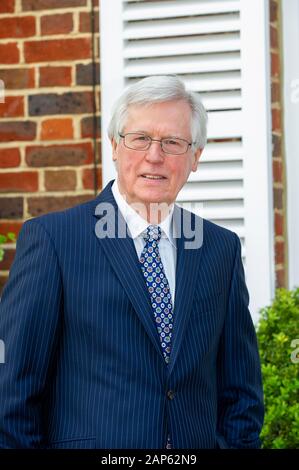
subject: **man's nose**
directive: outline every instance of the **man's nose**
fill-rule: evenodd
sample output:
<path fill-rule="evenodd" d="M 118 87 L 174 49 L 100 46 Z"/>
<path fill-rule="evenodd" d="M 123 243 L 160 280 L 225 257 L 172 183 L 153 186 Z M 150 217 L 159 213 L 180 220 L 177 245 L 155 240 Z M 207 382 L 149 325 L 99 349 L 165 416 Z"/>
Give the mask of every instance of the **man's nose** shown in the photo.
<path fill-rule="evenodd" d="M 164 153 L 161 147 L 161 142 L 156 140 L 152 140 L 151 144 L 149 148 L 146 153 L 146 158 L 148 161 L 155 162 L 160 162 L 164 160 Z"/>

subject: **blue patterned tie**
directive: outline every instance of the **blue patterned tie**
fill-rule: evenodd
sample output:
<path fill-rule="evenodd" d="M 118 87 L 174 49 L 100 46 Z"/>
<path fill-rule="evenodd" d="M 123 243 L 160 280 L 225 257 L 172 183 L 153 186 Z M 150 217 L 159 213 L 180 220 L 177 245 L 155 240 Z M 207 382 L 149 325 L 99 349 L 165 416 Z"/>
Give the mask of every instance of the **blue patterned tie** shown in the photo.
<path fill-rule="evenodd" d="M 145 245 L 140 258 L 141 268 L 144 275 L 150 296 L 155 321 L 161 344 L 162 350 L 166 364 L 169 363 L 171 348 L 171 340 L 173 325 L 173 309 L 171 295 L 168 281 L 166 277 L 161 259 L 158 245 L 161 238 L 161 227 L 154 225 L 148 225 L 145 237 Z M 166 448 L 171 449 L 172 447 L 169 434 Z"/>

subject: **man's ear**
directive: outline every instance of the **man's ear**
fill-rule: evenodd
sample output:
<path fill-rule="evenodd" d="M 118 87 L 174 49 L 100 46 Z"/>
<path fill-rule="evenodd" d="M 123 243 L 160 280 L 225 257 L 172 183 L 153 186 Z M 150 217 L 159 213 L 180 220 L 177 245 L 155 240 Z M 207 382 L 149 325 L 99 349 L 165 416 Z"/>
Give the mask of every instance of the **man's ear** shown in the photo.
<path fill-rule="evenodd" d="M 192 170 L 193 172 L 197 172 L 198 162 L 203 151 L 203 147 L 201 150 L 200 148 L 196 150 L 193 155 Z"/>
<path fill-rule="evenodd" d="M 114 137 L 111 139 L 112 151 L 112 157 L 113 161 L 116 161 L 117 159 L 117 147 L 118 145 Z"/>

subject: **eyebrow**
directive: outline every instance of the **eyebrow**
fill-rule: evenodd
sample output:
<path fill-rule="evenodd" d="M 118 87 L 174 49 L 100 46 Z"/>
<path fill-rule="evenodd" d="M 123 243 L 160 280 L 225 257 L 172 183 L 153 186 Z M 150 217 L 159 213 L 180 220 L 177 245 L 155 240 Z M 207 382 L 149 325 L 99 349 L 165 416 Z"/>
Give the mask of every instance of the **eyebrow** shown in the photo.
<path fill-rule="evenodd" d="M 140 133 L 145 134 L 149 136 L 150 136 L 150 133 L 148 131 L 140 130 L 135 130 L 131 131 L 128 131 L 128 133 Z M 172 138 L 170 137 L 184 140 L 187 140 L 187 138 L 176 136 L 178 135 L 173 135 L 169 134 L 171 135 L 165 135 L 165 137 L 162 137 L 162 139 L 167 138 Z"/>

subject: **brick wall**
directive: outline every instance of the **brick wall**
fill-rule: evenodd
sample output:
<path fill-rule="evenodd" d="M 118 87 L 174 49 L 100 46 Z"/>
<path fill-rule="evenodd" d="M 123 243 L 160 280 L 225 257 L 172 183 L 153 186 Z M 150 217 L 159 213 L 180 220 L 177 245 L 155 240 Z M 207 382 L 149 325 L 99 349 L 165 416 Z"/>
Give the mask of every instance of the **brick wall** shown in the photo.
<path fill-rule="evenodd" d="M 281 0 L 270 0 L 270 31 L 271 53 L 271 86 L 272 130 L 273 181 L 273 191 L 274 209 L 275 227 L 274 231 L 275 235 L 275 271 L 276 287 L 288 287 L 287 264 L 287 245 L 286 222 L 286 176 L 284 156 L 283 127 L 282 81 L 281 32 Z"/>
<path fill-rule="evenodd" d="M 101 189 L 100 125 L 99 49 L 98 45 L 99 27 L 99 0 L 4 0 L 0 0 L 0 79 L 5 83 L 5 102 L 0 104 L 0 233 L 11 231 L 18 233 L 24 220 L 44 213 L 69 207 L 94 197 L 96 187 L 97 191 Z M 0 288 L 5 283 L 14 254 L 14 244 L 6 247 L 4 260 L 0 264 Z M 96 72 L 97 87 L 92 86 L 93 72 Z M 94 27 L 91 21 L 92 1 L 94 9 Z M 93 50 L 96 61 L 93 68 Z"/>

